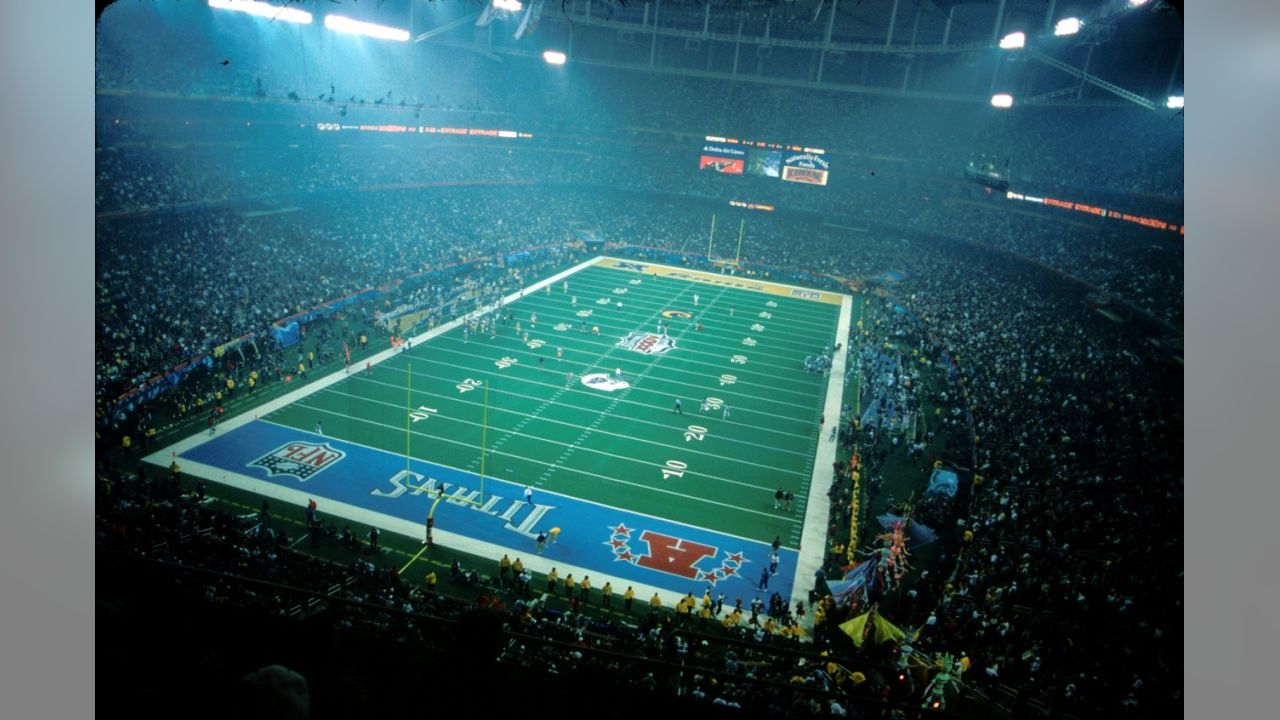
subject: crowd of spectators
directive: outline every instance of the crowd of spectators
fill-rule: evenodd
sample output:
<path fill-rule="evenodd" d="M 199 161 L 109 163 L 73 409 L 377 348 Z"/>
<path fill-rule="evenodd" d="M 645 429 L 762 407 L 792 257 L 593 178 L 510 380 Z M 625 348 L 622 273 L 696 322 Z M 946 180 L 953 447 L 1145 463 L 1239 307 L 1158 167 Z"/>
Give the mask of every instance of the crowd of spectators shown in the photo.
<path fill-rule="evenodd" d="M 337 533 L 320 518 L 293 538 L 266 500 L 259 511 L 237 515 L 217 508 L 201 487 L 183 488 L 178 474 L 140 468 L 137 474 L 106 469 L 98 479 L 96 521 L 97 547 L 111 557 L 133 557 L 164 568 L 187 613 L 197 613 L 199 607 L 232 608 L 300 621 L 321 616 L 333 631 L 359 633 L 366 643 L 416 645 L 449 642 L 447 628 L 456 627 L 455 646 L 480 643 L 491 656 L 485 659 L 518 674 L 568 675 L 595 672 L 607 677 L 614 692 L 627 688 L 685 698 L 698 704 L 751 709 L 773 715 L 825 717 L 852 709 L 854 716 L 879 717 L 857 703 L 910 703 L 885 657 L 840 658 L 795 644 L 773 644 L 746 631 L 720 632 L 716 623 L 696 620 L 689 614 L 636 609 L 621 616 L 558 608 L 546 595 L 484 577 L 477 587 L 453 587 L 448 591 L 401 576 L 379 551 L 356 540 L 346 563 L 292 550 L 309 534 L 312 546 L 335 544 Z M 466 623 L 466 615 L 486 611 L 502 625 L 501 637 L 494 643 Z M 107 598 L 120 589 L 107 580 Z"/>
<path fill-rule="evenodd" d="M 866 278 L 892 268 L 905 276 L 883 303 L 872 303 L 866 323 L 939 363 L 945 348 L 964 380 L 933 399 L 947 408 L 939 427 L 951 437 L 965 435 L 965 407 L 973 413 L 980 485 L 966 507 L 922 509 L 922 519 L 943 526 L 954 523 L 960 546 L 955 576 L 940 572 L 906 581 L 917 598 L 896 621 L 925 629 L 920 648 L 963 653 L 972 661 L 974 685 L 1026 685 L 1073 711 L 1144 708 L 1170 698 L 1165 693 L 1178 669 L 1168 645 L 1175 623 L 1177 540 L 1181 491 L 1176 469 L 1177 396 L 1169 359 L 1156 348 L 1113 328 L 1086 305 L 1076 285 L 1015 258 L 925 236 L 870 233 L 852 243 L 839 230 L 774 216 L 751 220 L 761 234 L 789 240 L 751 245 L 744 271 L 800 269 Z M 430 200 L 483 207 L 487 227 L 459 208 L 438 214 L 404 197 L 382 203 L 377 193 L 308 217 L 333 233 L 313 238 L 311 226 L 289 238 L 286 222 L 265 236 L 245 230 L 256 241 L 285 253 L 297 252 L 283 268 L 263 263 L 251 273 L 226 262 L 186 276 L 175 294 L 225 291 L 219 272 L 256 283 L 274 277 L 286 283 L 291 261 L 319 266 L 297 289 L 307 301 L 320 301 L 409 270 L 422 269 L 458 251 L 458 244 L 399 241 L 394 224 L 416 218 L 422 237 L 487 237 L 499 251 L 527 247 L 559 233 L 564 216 L 600 222 L 602 233 L 653 248 L 687 254 L 706 217 L 673 201 L 621 203 L 608 195 L 495 188 L 450 190 Z M 148 263 L 171 263 L 158 235 L 149 242 L 125 232 L 114 255 L 101 261 L 151 278 L 151 297 L 164 297 L 165 272 L 144 270 Z M 887 452 L 912 452 L 914 447 L 868 427 L 858 441 L 869 444 L 870 474 Z M 1120 672 L 1106 651 L 1117 644 L 1152 660 L 1143 673 Z M 246 221 L 215 213 L 205 220 L 221 230 Z M 126 308 L 141 323 L 158 321 L 146 305 Z M 1128 576 L 1131 567 L 1161 570 L 1159 579 Z M 326 246 L 343 262 L 310 261 Z M 1084 633 L 1085 623 L 1106 619 L 1106 632 Z M 340 283 L 316 293 L 317 277 Z M 341 233 L 364 239 L 345 250 Z M 172 258 L 203 256 L 194 246 Z M 174 304 L 175 317 L 186 317 L 186 306 Z M 305 304 L 296 302 L 278 308 L 283 314 Z M 100 320 L 108 326 L 123 308 Z M 394 218 L 378 227 L 375 217 Z M 131 256 L 129 247 L 150 249 Z"/>
<path fill-rule="evenodd" d="M 1181 199 L 1181 134 L 1166 117 L 1128 112 L 1031 108 L 996 123 L 931 111 L 934 105 L 648 75 L 592 68 L 532 99 L 516 90 L 542 82 L 530 68 L 492 65 L 422 93 L 415 78 L 364 77 L 356 91 L 289 63 L 263 77 L 245 73 L 253 59 L 195 69 L 156 60 L 165 42 L 133 49 L 108 30 L 99 46 L 99 91 L 284 98 L 300 77 L 326 114 L 412 122 L 377 105 L 420 104 L 429 121 L 535 130 L 526 145 L 464 140 L 412 145 L 422 138 L 320 135 L 308 124 L 204 142 L 156 143 L 137 130 L 99 132 L 97 200 L 98 223 L 96 391 L 101 429 L 147 437 L 152 403 L 125 413 L 111 401 L 151 378 L 245 334 L 256 340 L 161 396 L 178 417 L 264 382 L 381 337 L 375 313 L 401 305 L 446 309 L 462 288 L 497 293 L 564 265 L 567 254 L 546 258 L 520 278 L 489 262 L 440 280 L 396 286 L 401 279 L 474 259 L 563 244 L 586 225 L 612 243 L 659 249 L 691 263 L 703 253 L 711 213 L 727 213 L 726 198 L 773 202 L 787 212 L 748 214 L 741 270 L 838 287 L 834 278 L 871 279 L 895 270 L 902 276 L 868 303 L 864 326 L 845 341 L 855 373 L 880 361 L 865 343 L 885 342 L 916 360 L 894 391 L 905 407 L 936 406 L 935 434 L 906 443 L 896 431 L 841 416 L 841 440 L 862 450 L 871 513 L 902 503 L 877 497 L 890 456 L 901 453 L 926 474 L 925 456 L 972 459 L 956 501 L 920 503 L 917 519 L 939 529 L 945 548 L 932 571 L 908 574 L 897 599 L 882 598 L 884 613 L 901 626 L 921 629 L 915 649 L 967 657 L 965 683 L 992 693 L 1014 686 L 1061 712 L 1132 718 L 1177 708 L 1180 682 L 1181 369 L 1139 323 L 1120 325 L 1093 310 L 1095 287 L 1177 329 L 1182 321 L 1182 238 L 1050 208 L 1013 212 L 1005 201 L 918 178 L 947 176 L 990 147 L 1011 159 L 1015 177 L 1044 191 L 1100 191 Z M 335 593 L 350 604 L 336 621 L 342 629 L 426 639 L 424 616 L 457 620 L 480 602 L 435 596 L 364 559 L 341 567 L 297 555 L 270 522 L 216 512 L 172 482 L 114 478 L 99 486 L 98 545 L 226 575 L 197 588 L 201 601 L 288 615 L 297 598 L 235 581 L 236 576 Z M 558 672 L 589 665 L 627 685 L 696 697 L 711 703 L 835 715 L 832 692 L 899 700 L 889 659 L 868 651 L 858 683 L 814 657 L 761 643 L 747 626 L 715 641 L 660 614 L 626 626 L 550 609 L 534 598 L 511 598 L 503 663 Z M 710 132 L 826 146 L 837 160 L 829 188 L 810 188 L 696 171 L 697 135 Z M 280 348 L 270 339 L 273 322 L 370 287 L 386 293 L 318 327 L 300 347 Z M 835 625 L 855 610 L 823 604 L 814 650 L 850 651 Z M 852 484 L 846 467 L 835 474 L 831 547 L 842 544 Z M 932 387 L 917 367 L 933 368 L 943 386 Z"/>
<path fill-rule="evenodd" d="M 888 165 L 953 174 L 980 155 L 993 160 L 1041 194 L 1097 189 L 1182 200 L 1182 119 L 1138 108 L 1027 106 L 1008 113 L 957 103 L 823 91 L 581 65 L 574 67 L 571 83 L 536 62 L 495 63 L 478 55 L 450 55 L 446 60 L 457 72 L 395 72 L 395 68 L 437 67 L 446 59 L 425 45 L 328 45 L 269 28 L 275 35 L 245 43 L 242 26 L 214 24 L 206 32 L 190 33 L 189 24 L 208 21 L 183 15 L 185 9 L 112 8 L 119 18 L 103 17 L 97 49 L 97 86 L 100 92 L 144 92 L 259 99 L 288 104 L 305 100 L 318 106 L 314 120 L 417 123 L 415 114 L 443 113 L 439 124 L 493 126 L 570 136 L 612 137 L 632 129 L 688 134 L 688 152 L 694 152 L 705 134 L 822 148 L 837 157 L 834 172 Z M 226 66 L 217 63 L 232 52 L 237 57 Z"/>
<path fill-rule="evenodd" d="M 407 184 L 490 183 L 521 187 L 549 181 L 593 186 L 598 191 L 676 192 L 706 202 L 709 214 L 726 198 L 773 202 L 782 210 L 805 210 L 837 222 L 874 223 L 929 232 L 991 245 L 1027 257 L 1097 287 L 1175 326 L 1180 325 L 1182 237 L 1127 223 L 1047 208 L 1028 209 L 957 186 L 946 196 L 901 177 L 848 177 L 827 188 L 796 187 L 790 184 L 698 173 L 688 153 L 666 146 L 585 150 L 538 146 L 515 149 L 489 145 L 446 145 L 421 154 L 416 143 L 384 145 L 365 138 L 347 145 L 331 137 L 313 147 L 280 143 L 229 152 L 225 146 L 163 150 L 159 148 L 100 151 L 99 180 L 99 208 L 105 212 L 138 210 L 148 206 L 131 204 L 133 188 L 146 187 L 154 199 L 163 187 L 173 189 L 161 205 L 240 197 L 256 197 L 323 190 L 349 193 L 355 189 Z M 595 216 L 611 216 L 620 240 L 640 236 L 629 227 L 648 220 L 642 213 L 601 210 Z M 519 223 L 549 216 L 510 204 L 496 219 Z M 657 209 L 687 228 L 684 240 L 708 229 L 700 223 L 680 223 L 687 211 L 670 212 L 670 205 Z M 489 218 L 456 219 L 490 234 L 511 231 Z M 758 213 L 750 219 L 758 238 L 769 217 Z M 798 245 L 792 250 L 795 257 L 821 257 Z M 380 224 L 399 223 L 397 214 L 375 217 Z M 146 180 L 142 182 L 130 169 L 135 156 Z M 668 232 L 649 221 L 647 232 Z M 170 161 L 169 172 L 152 169 Z M 570 220 L 582 214 L 570 210 Z"/>
<path fill-rule="evenodd" d="M 410 302 L 442 308 L 466 281 L 516 283 L 516 278 L 494 264 L 481 265 L 466 277 L 395 286 L 395 282 L 419 273 L 453 266 L 474 258 L 563 243 L 569 227 L 560 220 L 572 212 L 552 194 L 536 197 L 521 192 L 473 193 L 456 190 L 425 197 L 396 193 L 335 197 L 301 210 L 249 219 L 225 209 L 155 214 L 101 225 L 98 240 L 96 392 L 100 414 L 111 415 L 112 401 L 155 376 L 245 335 L 256 336 L 250 348 L 235 353 L 236 368 L 219 358 L 216 383 L 201 388 L 197 394 L 213 396 L 230 377 L 244 390 L 251 372 L 256 382 L 282 377 L 303 362 L 304 351 L 278 348 L 270 333 L 273 322 L 368 288 L 389 287 L 391 291 L 372 307 L 367 303 L 330 336 L 310 337 L 306 351 L 326 362 L 376 333 L 371 312 Z M 192 407 L 197 399 L 188 392 L 172 394 L 171 401 Z"/>
<path fill-rule="evenodd" d="M 976 463 L 972 488 L 963 488 L 955 502 L 919 503 L 915 518 L 953 538 L 956 548 L 944 552 L 957 563 L 951 572 L 913 574 L 902 587 L 910 601 L 899 605 L 894 620 L 924 630 L 915 647 L 965 654 L 971 664 L 965 683 L 988 687 L 1031 688 L 1044 703 L 1077 714 L 1142 717 L 1178 708 L 1181 528 L 1179 367 L 1165 353 L 1108 325 L 1079 300 L 1078 290 L 1008 259 L 988 258 L 982 277 L 966 271 L 966 251 L 939 245 L 929 259 L 932 273 L 911 268 L 892 298 L 873 305 L 865 321 L 904 350 L 941 363 L 944 348 L 960 369 L 954 383 L 929 398 L 943 410 L 933 424 L 940 435 L 968 435 L 964 405 L 972 412 Z M 846 438 L 861 445 L 871 516 L 900 509 L 900 500 L 876 498 L 881 463 L 888 453 L 912 456 L 920 447 L 866 427 Z M 847 501 L 850 487 L 846 471 L 832 493 Z M 955 443 L 930 447 L 930 453 L 960 452 Z M 847 511 L 833 525 L 848 527 Z"/>

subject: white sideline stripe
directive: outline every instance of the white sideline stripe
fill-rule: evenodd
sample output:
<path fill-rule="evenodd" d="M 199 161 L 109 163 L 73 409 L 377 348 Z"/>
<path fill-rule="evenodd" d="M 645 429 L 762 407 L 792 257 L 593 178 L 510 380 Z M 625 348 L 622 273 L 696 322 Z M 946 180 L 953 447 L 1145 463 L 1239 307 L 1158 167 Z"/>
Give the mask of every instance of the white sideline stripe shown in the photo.
<path fill-rule="evenodd" d="M 789 303 L 787 307 L 770 308 L 769 312 L 782 311 L 789 314 L 796 313 L 799 317 L 787 319 L 788 322 L 794 322 L 827 326 L 826 322 L 819 323 L 809 318 L 817 316 L 828 317 L 833 304 L 823 303 L 815 304 L 811 301 L 785 296 L 769 295 L 769 297 Z M 598 283 L 597 287 L 616 287 L 617 285 L 607 280 L 603 280 L 591 274 L 586 274 L 576 279 L 579 283 Z M 762 294 L 753 290 L 728 286 L 720 286 L 729 290 L 749 293 L 757 297 Z M 603 271 L 621 272 L 634 277 L 632 272 L 615 268 L 599 268 Z M 663 276 L 657 279 L 670 280 L 674 282 L 690 282 L 686 279 Z M 594 290 L 602 294 L 612 294 L 612 288 L 608 290 Z M 843 294 L 833 291 L 821 291 L 834 295 Z M 642 301 L 648 301 L 648 296 L 642 296 Z M 735 314 L 734 319 L 738 319 Z"/>
<path fill-rule="evenodd" d="M 236 473 L 228 473 L 222 469 L 184 458 L 183 467 L 187 473 L 247 491 L 305 507 L 309 497 L 306 493 Z M 336 370 L 327 376 L 219 423 L 219 428 L 224 432 L 235 429 L 333 385 L 349 376 L 342 370 Z M 326 499 L 326 514 L 329 506 L 338 508 L 346 518 L 410 537 L 423 538 L 426 526 L 332 500 Z M 479 541 L 434 528 L 433 533 L 445 545 L 479 557 L 498 557 L 510 548 Z M 173 457 L 203 444 L 211 439 L 206 431 L 199 431 L 144 457 L 144 461 L 166 467 Z M 503 306 L 595 265 L 605 258 L 597 256 L 520 290 L 510 293 L 502 299 Z M 643 603 L 646 595 L 657 593 L 667 607 L 671 607 L 682 598 L 682 594 L 615 577 L 601 576 L 622 586 L 631 585 Z M 535 553 L 524 562 L 525 566 L 544 575 L 554 565 L 563 576 L 565 569 L 575 574 L 587 572 L 584 568 L 566 565 L 556 565 Z M 444 334 L 462 325 L 469 314 L 465 314 L 411 339 L 411 344 L 416 345 Z M 804 577 L 801 570 L 809 553 L 816 554 L 814 569 L 819 566 L 824 546 L 825 522 L 821 522 L 816 552 L 809 541 L 810 551 L 799 556 L 796 574 L 797 581 Z M 845 296 L 840 314 L 838 338 L 847 337 L 849 318 L 851 314 L 851 296 Z M 372 367 L 396 356 L 400 351 L 394 348 L 388 348 L 367 359 L 366 363 Z M 804 538 L 808 541 L 813 514 L 811 507 L 806 510 Z M 497 306 L 490 305 L 470 314 L 478 317 L 491 313 Z M 807 599 L 807 589 L 800 595 L 799 584 L 793 584 L 793 603 L 798 596 Z M 810 499 L 811 506 L 815 497 L 820 498 L 823 505 L 830 505 L 825 493 L 815 493 Z M 778 296 L 779 304 L 804 301 L 799 298 Z M 837 374 L 833 363 L 831 385 L 839 379 L 842 387 L 843 373 Z M 770 295 L 743 288 L 730 288 L 773 299 Z M 728 533 L 711 531 L 748 542 L 759 542 Z M 654 518 L 648 514 L 625 510 L 633 515 Z M 580 502 L 588 502 L 604 507 L 612 507 L 591 501 L 574 498 Z M 655 518 L 667 522 L 688 525 L 664 518 Z M 814 476 L 820 471 L 820 465 L 815 463 Z M 362 445 L 345 439 L 348 444 Z M 353 369 L 353 375 L 364 371 Z M 688 282 L 680 277 L 672 280 Z M 793 524 L 801 521 L 786 519 Z M 271 424 L 294 428 L 263 420 Z M 548 546 L 548 553 L 555 546 Z M 812 611 L 805 617 L 812 618 Z M 728 421 L 736 425 L 744 424 Z"/>
<path fill-rule="evenodd" d="M 821 568 L 825 550 L 827 520 L 830 516 L 831 502 L 827 491 L 839 442 L 838 438 L 828 440 L 830 424 L 824 424 L 819 431 L 817 447 L 805 510 L 801 541 L 792 588 L 792 607 L 799 600 L 808 600 L 808 591 L 812 585 L 815 573 Z M 824 411 L 828 423 L 839 424 L 848 352 L 847 344 L 852 312 L 852 296 L 845 295 L 841 303 L 836 341 L 843 349 L 834 353 Z M 811 629 L 813 613 L 807 612 L 806 623 Z"/>
<path fill-rule="evenodd" d="M 610 258 L 612 259 L 646 265 L 663 267 L 694 275 L 712 278 L 722 278 L 726 277 L 748 282 L 752 282 L 762 285 L 769 285 L 790 290 L 814 291 L 814 288 L 809 288 L 768 280 L 748 278 L 741 278 L 736 275 L 731 276 L 658 263 L 621 257 Z M 783 298 L 794 301 L 824 305 L 830 304 L 785 294 Z M 771 295 L 747 288 L 728 286 L 732 289 L 766 296 Z M 819 292 L 830 295 L 851 298 L 848 294 L 825 290 Z M 632 274 L 637 274 L 618 268 L 601 268 Z M 670 279 L 689 281 L 688 279 L 675 277 Z M 707 284 L 718 285 L 717 282 L 707 281 Z"/>

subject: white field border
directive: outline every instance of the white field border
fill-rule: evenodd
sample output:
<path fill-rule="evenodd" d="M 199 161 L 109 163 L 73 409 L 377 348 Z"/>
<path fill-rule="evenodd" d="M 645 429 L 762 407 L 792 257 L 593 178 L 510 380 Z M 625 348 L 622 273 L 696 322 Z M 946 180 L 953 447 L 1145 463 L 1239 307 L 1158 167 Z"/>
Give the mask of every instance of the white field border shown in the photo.
<path fill-rule="evenodd" d="M 820 436 L 809 492 L 791 600 L 807 599 L 814 572 L 820 567 L 825 547 L 826 520 L 830 504 L 826 492 L 816 492 L 820 482 L 826 483 L 835 456 L 836 444 Z M 181 464 L 187 474 L 304 508 L 311 497 L 306 492 L 184 458 Z M 426 525 L 326 498 L 325 513 L 419 540 L 424 537 Z M 329 387 L 349 376 L 345 370 L 337 370 L 327 376 L 219 423 L 219 432 L 228 432 Z M 440 529 L 433 529 L 433 537 L 441 544 L 478 557 L 496 558 L 514 548 L 476 540 Z M 177 456 L 212 440 L 206 431 L 199 431 L 142 458 L 146 462 L 166 468 Z M 837 353 L 833 360 L 824 415 L 838 420 L 843 388 L 845 353 Z M 588 568 L 556 563 L 547 555 L 554 553 L 555 545 L 548 545 L 544 555 L 520 556 L 526 568 L 545 575 L 554 567 L 561 576 L 589 574 Z M 601 574 L 596 577 L 634 588 L 641 606 L 656 592 L 666 608 L 672 608 L 685 594 Z M 571 276 L 600 262 L 605 256 L 597 256 L 506 296 L 501 301 L 505 305 Z M 461 325 L 466 319 L 464 315 L 410 339 L 410 345 L 426 342 Z M 843 295 L 838 323 L 837 342 L 847 337 L 851 318 L 852 296 Z M 389 348 L 366 360 L 369 367 L 385 362 L 400 353 L 399 348 Z M 716 278 L 716 274 L 652 263 L 643 263 Z M 791 288 L 799 286 L 753 280 L 763 285 Z M 493 311 L 499 306 L 492 304 L 481 309 L 479 316 Z M 811 623 L 812 612 L 808 612 L 805 619 Z M 623 592 L 615 587 L 615 594 L 620 596 Z M 577 540 L 566 538 L 563 543 Z"/>
<path fill-rule="evenodd" d="M 847 301 L 851 301 L 851 296 L 845 293 L 816 289 L 734 274 L 716 273 L 638 259 L 610 256 L 599 256 L 593 261 L 605 261 L 626 262 L 673 271 L 692 276 L 676 278 L 771 296 L 787 297 L 791 299 L 827 305 L 842 304 Z M 810 293 L 817 293 L 821 296 L 816 299 L 797 295 L 787 292 L 797 290 Z M 617 270 L 643 275 L 649 274 L 606 265 L 606 269 Z M 762 286 L 758 288 L 747 287 L 746 283 Z M 671 275 L 659 274 L 660 277 L 672 277 Z"/>
<path fill-rule="evenodd" d="M 823 414 L 826 421 L 819 430 L 818 442 L 808 494 L 792 587 L 792 608 L 799 599 L 808 603 L 808 594 L 813 585 L 815 573 L 822 567 L 822 560 L 825 554 L 827 521 L 830 515 L 831 504 L 828 492 L 831 484 L 833 464 L 838 450 L 838 437 L 830 440 L 830 427 L 839 425 L 848 354 L 847 344 L 852 316 L 852 295 L 843 295 L 837 325 L 837 334 L 833 347 L 838 343 L 842 348 L 833 354 Z M 810 607 L 805 615 L 805 625 L 812 627 L 813 613 Z"/>

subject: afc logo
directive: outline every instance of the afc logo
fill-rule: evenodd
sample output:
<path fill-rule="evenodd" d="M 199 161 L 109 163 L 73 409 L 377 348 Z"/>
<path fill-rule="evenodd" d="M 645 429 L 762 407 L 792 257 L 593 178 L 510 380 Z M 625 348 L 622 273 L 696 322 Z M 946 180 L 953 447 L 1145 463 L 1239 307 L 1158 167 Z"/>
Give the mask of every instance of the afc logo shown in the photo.
<path fill-rule="evenodd" d="M 313 475 L 339 462 L 346 456 L 345 452 L 326 443 L 320 444 L 300 441 L 285 444 L 249 463 L 248 467 L 259 467 L 265 469 L 270 476 L 284 475 L 292 476 L 304 481 Z"/>
<path fill-rule="evenodd" d="M 630 544 L 632 536 L 637 531 L 621 524 L 610 528 L 610 539 L 604 543 L 610 547 L 616 561 L 627 562 L 640 567 L 700 582 L 707 581 L 714 585 L 717 581 L 740 575 L 738 571 L 746 561 L 742 552 L 731 553 L 723 552 L 723 558 L 716 560 L 720 552 L 716 547 L 647 530 L 641 531 L 637 539 L 647 547 L 648 554 L 633 552 Z"/>

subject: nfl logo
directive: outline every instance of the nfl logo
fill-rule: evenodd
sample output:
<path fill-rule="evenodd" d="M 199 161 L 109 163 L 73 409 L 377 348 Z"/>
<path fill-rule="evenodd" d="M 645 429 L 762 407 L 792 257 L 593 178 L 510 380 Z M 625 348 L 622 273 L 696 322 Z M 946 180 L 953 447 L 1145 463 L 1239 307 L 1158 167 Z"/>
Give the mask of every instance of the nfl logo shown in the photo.
<path fill-rule="evenodd" d="M 286 444 L 251 462 L 247 466 L 264 468 L 271 477 L 279 475 L 293 476 L 303 481 L 342 460 L 347 453 L 326 443 L 320 444 L 301 441 Z"/>

